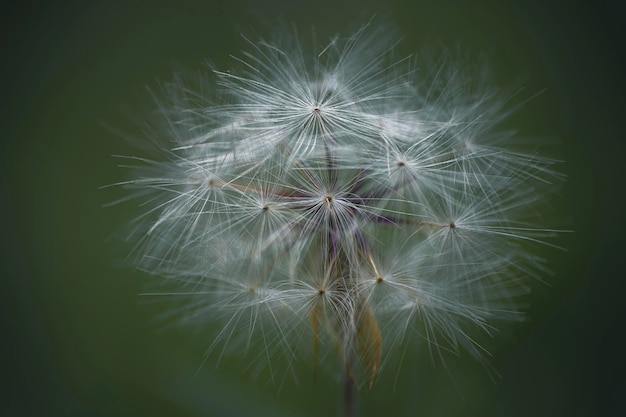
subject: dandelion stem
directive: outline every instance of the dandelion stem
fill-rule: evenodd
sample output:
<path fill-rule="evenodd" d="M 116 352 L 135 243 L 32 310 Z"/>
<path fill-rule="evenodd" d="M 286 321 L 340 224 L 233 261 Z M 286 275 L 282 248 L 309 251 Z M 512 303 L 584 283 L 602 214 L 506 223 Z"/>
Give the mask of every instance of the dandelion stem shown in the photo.
<path fill-rule="evenodd" d="M 348 359 L 346 362 L 346 369 L 344 377 L 345 379 L 344 383 L 343 396 L 344 407 L 345 417 L 357 417 L 356 406 L 356 390 L 354 378 L 352 374 L 350 361 Z"/>

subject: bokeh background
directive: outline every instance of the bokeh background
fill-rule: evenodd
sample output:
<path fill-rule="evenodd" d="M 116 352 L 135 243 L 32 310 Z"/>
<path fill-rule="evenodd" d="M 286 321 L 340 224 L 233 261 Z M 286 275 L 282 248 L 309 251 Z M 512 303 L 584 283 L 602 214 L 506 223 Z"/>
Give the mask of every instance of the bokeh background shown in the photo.
<path fill-rule="evenodd" d="M 466 48 L 489 57 L 496 82 L 503 86 L 522 80 L 530 97 L 539 92 L 512 120 L 524 135 L 560 140 L 555 152 L 567 162 L 561 168 L 569 177 L 561 193 L 552 203 L 560 221 L 556 226 L 576 230 L 558 240 L 568 251 L 545 251 L 555 275 L 535 286 L 527 321 L 506 331 L 491 360 L 501 376 L 495 382 L 471 359 L 447 357 L 447 366 L 432 362 L 425 351 L 410 355 L 400 373 L 383 374 L 373 388 L 359 391 L 360 409 L 362 416 L 626 416 L 624 227 L 625 51 L 623 40 L 626 7 L 621 1 L 460 1 L 386 1 L 292 0 L 41 2 L 24 0 L 0 4 L 0 90 L 2 103 L 0 145 L 1 290 L 2 354 L 0 414 L 9 416 L 339 416 L 341 392 L 333 379 L 313 378 L 305 372 L 297 382 L 270 384 L 262 375 L 248 376 L 234 357 L 218 367 L 201 361 L 206 339 L 178 329 L 162 329 L 151 322 L 158 308 L 140 303 L 143 276 L 121 262 L 128 248 L 114 235 L 138 210 L 131 204 L 102 208 L 123 194 L 119 190 L 98 188 L 125 178 L 112 155 L 135 153 L 125 138 L 109 129 L 137 133 L 138 123 L 152 104 L 144 86 L 156 86 L 182 67 L 199 72 L 206 57 L 223 69 L 234 63 L 228 55 L 246 48 L 240 33 L 265 34 L 279 21 L 296 24 L 304 34 L 314 25 L 321 38 L 353 27 L 376 13 L 392 20 L 404 39 L 398 50 L 402 56 L 429 45 Z"/>

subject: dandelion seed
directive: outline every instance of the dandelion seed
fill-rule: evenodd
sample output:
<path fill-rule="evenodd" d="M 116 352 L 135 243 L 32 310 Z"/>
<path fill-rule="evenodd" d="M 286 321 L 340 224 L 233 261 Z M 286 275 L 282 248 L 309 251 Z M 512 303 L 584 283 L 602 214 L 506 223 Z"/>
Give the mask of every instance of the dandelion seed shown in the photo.
<path fill-rule="evenodd" d="M 190 91 L 179 81 L 168 87 L 170 102 L 160 105 L 166 127 L 152 130 L 165 160 L 138 159 L 137 177 L 123 185 L 136 191 L 144 212 L 136 221 L 143 234 L 137 246 L 139 267 L 170 282 L 187 301 L 176 313 L 182 322 L 216 323 L 221 327 L 208 351 L 220 357 L 242 348 L 263 358 L 274 374 L 275 364 L 312 360 L 315 373 L 322 362 L 341 364 L 347 399 L 355 386 L 373 384 L 390 354 L 416 331 L 433 352 L 467 350 L 479 359 L 485 356 L 475 332 L 491 334 L 500 321 L 515 320 L 520 314 L 519 296 L 528 292 L 527 278 L 540 277 L 544 270 L 542 262 L 532 255 L 532 245 L 544 243 L 556 233 L 537 224 L 541 219 L 535 204 L 546 197 L 558 175 L 552 171 L 553 160 L 506 148 L 510 133 L 497 130 L 507 113 L 504 102 L 486 82 L 463 76 L 462 61 L 424 62 L 425 71 L 411 59 L 393 60 L 394 41 L 384 28 L 365 26 L 346 39 L 337 37 L 319 51 L 306 52 L 299 44 L 289 40 L 250 42 L 250 51 L 237 60 L 242 68 L 239 72 L 214 71 L 216 82 L 202 87 L 202 91 L 218 91 L 223 100 L 220 104 Z"/>

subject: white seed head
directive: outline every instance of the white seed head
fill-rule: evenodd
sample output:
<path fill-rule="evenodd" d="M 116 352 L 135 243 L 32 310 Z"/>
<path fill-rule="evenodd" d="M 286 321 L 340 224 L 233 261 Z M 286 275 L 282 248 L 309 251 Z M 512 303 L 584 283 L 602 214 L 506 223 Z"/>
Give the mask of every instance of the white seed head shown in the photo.
<path fill-rule="evenodd" d="M 181 322 L 219 326 L 210 349 L 219 356 L 244 350 L 270 361 L 313 360 L 315 366 L 336 356 L 372 383 L 389 353 L 415 333 L 435 351 L 465 349 L 480 358 L 483 354 L 476 333 L 490 334 L 500 321 L 520 318 L 519 296 L 528 292 L 527 279 L 543 272 L 542 262 L 532 254 L 534 243 L 542 243 L 555 232 L 541 228 L 536 203 L 545 198 L 556 175 L 551 169 L 554 161 L 507 147 L 512 134 L 498 128 L 507 114 L 506 99 L 487 83 L 482 68 L 464 75 L 464 62 L 448 55 L 439 62 L 392 58 L 394 42 L 385 27 L 364 27 L 348 38 L 337 37 L 320 50 L 306 51 L 293 37 L 267 42 L 250 42 L 250 50 L 237 59 L 240 71 L 214 71 L 214 79 L 204 80 L 195 92 L 178 79 L 170 85 L 159 105 L 161 125 L 155 125 L 150 134 L 160 149 L 160 159 L 137 159 L 136 178 L 124 184 L 136 191 L 143 212 L 136 220 L 141 236 L 137 249 L 139 267 L 171 283 L 164 291 L 184 300 L 175 311 Z"/>

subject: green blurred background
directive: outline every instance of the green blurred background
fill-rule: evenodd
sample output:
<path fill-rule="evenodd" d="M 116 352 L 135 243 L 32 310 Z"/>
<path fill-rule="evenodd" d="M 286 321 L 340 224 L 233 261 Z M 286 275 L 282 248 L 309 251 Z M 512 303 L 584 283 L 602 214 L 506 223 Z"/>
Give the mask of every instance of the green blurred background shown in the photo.
<path fill-rule="evenodd" d="M 11 416 L 339 416 L 341 394 L 332 379 L 313 379 L 306 368 L 298 381 L 271 386 L 262 375 L 252 379 L 233 358 L 217 368 L 209 363 L 199 369 L 207 339 L 178 329 L 163 330 L 150 321 L 159 308 L 140 303 L 142 275 L 122 265 L 123 254 L 130 249 L 115 238 L 115 232 L 138 211 L 132 204 L 103 208 L 104 204 L 122 196 L 121 190 L 98 188 L 125 178 L 113 155 L 135 152 L 124 138 L 102 126 L 137 133 L 134 117 L 143 117 L 152 104 L 143 86 L 171 79 L 172 72 L 180 67 L 197 71 L 206 57 L 224 69 L 234 62 L 227 56 L 246 47 L 239 33 L 265 33 L 279 20 L 295 23 L 305 35 L 315 25 L 321 38 L 353 27 L 375 13 L 389 16 L 404 38 L 399 51 L 405 55 L 427 45 L 463 46 L 489 56 L 497 83 L 505 87 L 522 79 L 529 95 L 543 90 L 512 119 L 525 135 L 560 139 L 559 155 L 567 161 L 562 168 L 569 178 L 554 206 L 563 221 L 555 226 L 576 230 L 559 241 L 569 252 L 546 251 L 555 273 L 547 285 L 535 285 L 527 323 L 507 329 L 491 360 L 502 376 L 494 384 L 482 368 L 467 358 L 448 357 L 448 367 L 431 364 L 426 352 L 409 356 L 401 372 L 383 374 L 373 389 L 359 391 L 362 416 L 626 416 L 624 281 L 624 112 L 624 34 L 626 6 L 619 1 L 385 1 L 271 0 L 189 1 L 128 1 L 122 2 L 13 2 L 0 5 L 2 124 L 0 176 L 2 232 L 2 381 L 0 415 Z"/>

